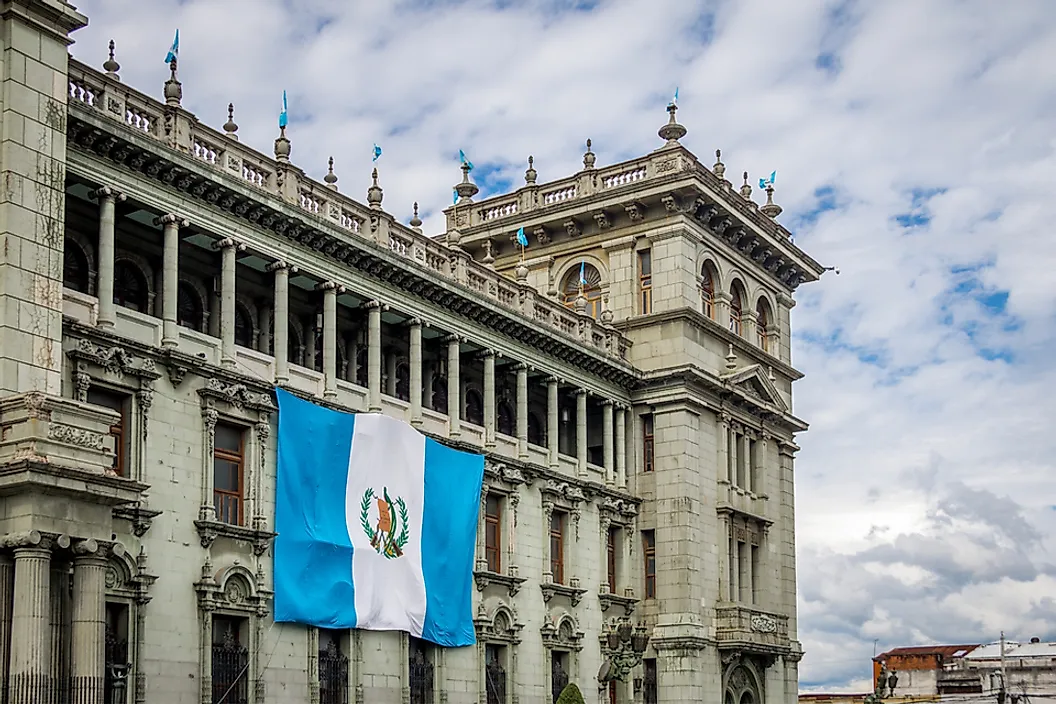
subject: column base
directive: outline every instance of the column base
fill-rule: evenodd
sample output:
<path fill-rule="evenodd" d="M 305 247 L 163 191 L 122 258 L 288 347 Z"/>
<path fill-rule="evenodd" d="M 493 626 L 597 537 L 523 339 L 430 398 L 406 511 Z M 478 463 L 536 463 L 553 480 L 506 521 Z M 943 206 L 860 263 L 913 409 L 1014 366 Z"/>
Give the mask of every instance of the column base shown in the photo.
<path fill-rule="evenodd" d="M 225 368 L 232 369 L 236 367 L 237 365 L 236 359 L 232 357 L 225 357 L 221 359 L 221 366 Z"/>
<path fill-rule="evenodd" d="M 96 328 L 112 328 L 116 326 L 116 321 L 112 320 L 99 318 L 96 322 Z"/>

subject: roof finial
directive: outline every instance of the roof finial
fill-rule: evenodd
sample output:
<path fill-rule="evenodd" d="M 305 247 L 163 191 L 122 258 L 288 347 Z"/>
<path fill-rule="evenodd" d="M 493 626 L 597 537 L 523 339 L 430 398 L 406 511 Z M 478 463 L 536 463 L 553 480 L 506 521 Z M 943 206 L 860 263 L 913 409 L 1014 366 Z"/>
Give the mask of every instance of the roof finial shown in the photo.
<path fill-rule="evenodd" d="M 337 184 L 338 178 L 334 172 L 333 167 L 334 163 L 334 159 L 331 155 L 328 160 L 328 172 L 324 178 L 324 182 L 331 188 L 334 190 L 338 190 Z"/>
<path fill-rule="evenodd" d="M 383 191 L 378 182 L 378 171 L 376 167 L 372 170 L 372 185 L 368 188 L 367 195 L 368 204 L 373 209 L 381 209 L 383 197 Z"/>
<path fill-rule="evenodd" d="M 285 130 L 285 126 L 280 126 L 280 136 L 274 141 L 274 151 L 276 160 L 283 162 L 289 162 L 289 158 L 291 151 L 291 141 L 286 137 Z"/>
<path fill-rule="evenodd" d="M 166 100 L 166 105 L 179 107 L 182 99 L 182 86 L 177 77 L 177 60 L 174 56 L 169 63 L 170 71 L 170 79 L 165 83 L 164 90 L 164 96 Z"/>
<path fill-rule="evenodd" d="M 725 366 L 727 370 L 732 371 L 736 369 L 737 363 L 737 357 L 734 352 L 732 342 L 728 346 L 728 353 L 725 358 L 726 362 Z"/>
<path fill-rule="evenodd" d="M 716 155 L 716 162 L 713 167 L 713 171 L 715 175 L 721 182 L 726 183 L 724 175 L 725 173 L 725 166 L 721 160 L 721 150 L 717 149 L 715 153 Z"/>
<path fill-rule="evenodd" d="M 422 231 L 421 227 L 422 221 L 419 217 L 419 206 L 417 200 L 413 204 L 413 214 L 412 218 L 409 223 L 416 232 L 421 233 Z"/>
<path fill-rule="evenodd" d="M 120 70 L 120 64 L 115 59 L 115 43 L 112 38 L 109 42 L 109 55 L 108 60 L 104 62 L 103 67 L 107 75 L 115 80 L 121 80 L 117 72 Z"/>
<path fill-rule="evenodd" d="M 773 202 L 774 187 L 772 182 L 768 182 L 766 188 L 767 200 L 765 204 L 760 207 L 760 211 L 765 215 L 773 219 L 780 215 L 783 210 L 781 206 Z"/>
<path fill-rule="evenodd" d="M 752 192 L 752 188 L 748 180 L 749 175 L 748 171 L 744 171 L 743 174 L 744 182 L 740 189 L 740 195 L 747 200 L 751 199 Z"/>
<path fill-rule="evenodd" d="M 461 169 L 463 174 L 462 181 L 453 188 L 457 196 L 457 203 L 468 202 L 472 202 L 472 197 L 479 192 L 478 186 L 469 180 L 469 173 L 472 168 L 472 164 L 464 160 L 461 165 Z"/>
<path fill-rule="evenodd" d="M 585 170 L 589 170 L 594 168 L 596 161 L 596 156 L 592 151 L 592 142 L 589 137 L 586 141 L 586 148 L 587 150 L 584 155 L 583 162 Z"/>
<path fill-rule="evenodd" d="M 667 108 L 669 115 L 669 121 L 658 130 L 658 135 L 662 139 L 666 140 L 664 147 L 670 147 L 678 145 L 678 140 L 687 135 L 687 129 L 676 121 L 677 105 L 672 101 Z"/>
<path fill-rule="evenodd" d="M 534 158 L 530 155 L 528 158 L 528 168 L 525 173 L 525 182 L 529 185 L 533 185 L 536 183 L 537 173 L 534 167 Z"/>
<path fill-rule="evenodd" d="M 226 136 L 236 141 L 238 140 L 237 132 L 238 127 L 233 118 L 233 112 L 234 110 L 233 103 L 229 103 L 228 110 L 228 120 L 223 126 Z"/>

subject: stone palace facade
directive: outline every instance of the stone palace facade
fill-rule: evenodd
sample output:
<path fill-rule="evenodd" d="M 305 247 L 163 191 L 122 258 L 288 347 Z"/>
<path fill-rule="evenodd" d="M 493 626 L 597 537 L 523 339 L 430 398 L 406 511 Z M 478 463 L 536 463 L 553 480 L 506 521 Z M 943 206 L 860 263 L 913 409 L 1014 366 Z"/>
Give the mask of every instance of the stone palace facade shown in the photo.
<path fill-rule="evenodd" d="M 4 0 L 0 5 L 2 32 L 0 184 L 0 665 L 10 704 L 37 702 L 527 704 L 551 701 L 566 682 L 576 682 L 591 702 L 793 703 L 797 696 L 794 435 L 807 427 L 791 413 L 790 313 L 795 288 L 824 273 L 777 222 L 772 186 L 760 207 L 748 186 L 731 186 L 721 161 L 708 168 L 678 142 L 685 134 L 672 105 L 656 151 L 624 163 L 599 167 L 588 143 L 581 172 L 540 184 L 530 160 L 523 187 L 481 201 L 466 169 L 441 237 L 424 236 L 416 211 L 407 226 L 385 210 L 377 172 L 364 204 L 339 192 L 333 171 L 318 183 L 290 161 L 291 143 L 283 131 L 268 156 L 239 143 L 232 113 L 218 132 L 185 110 L 175 62 L 160 102 L 121 82 L 113 52 L 100 71 L 69 59 L 69 35 L 88 21 L 64 0 Z M 334 409 L 391 414 L 446 442 L 487 456 L 476 569 L 478 646 L 444 651 L 397 633 L 325 631 L 271 621 L 277 384 Z M 608 629 L 617 619 L 635 623 L 641 658 Z M 514 235 L 521 226 L 530 242 L 523 259 Z M 605 662 L 623 678 L 599 685 Z"/>

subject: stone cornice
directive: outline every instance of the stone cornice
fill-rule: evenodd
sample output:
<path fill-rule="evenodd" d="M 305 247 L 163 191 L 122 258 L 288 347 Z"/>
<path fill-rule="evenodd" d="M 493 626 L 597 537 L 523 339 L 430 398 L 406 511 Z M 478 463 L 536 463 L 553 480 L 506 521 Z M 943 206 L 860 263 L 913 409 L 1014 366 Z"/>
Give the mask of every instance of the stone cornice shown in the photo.
<path fill-rule="evenodd" d="M 207 174 L 196 160 L 87 108 L 71 103 L 68 122 L 69 170 L 91 180 L 102 174 L 107 182 L 119 183 L 123 193 L 161 208 L 171 195 L 197 200 L 196 207 L 214 217 L 237 217 L 240 221 L 236 228 L 248 243 L 255 228 L 269 231 L 269 238 L 261 241 L 260 251 L 286 243 L 286 249 L 275 257 L 286 259 L 300 248 L 289 248 L 289 240 L 319 254 L 338 266 L 316 274 L 352 285 L 347 269 L 355 270 L 361 275 L 397 289 L 398 296 L 415 298 L 443 308 L 509 338 L 542 351 L 627 389 L 637 381 L 634 368 L 622 358 L 630 343 L 614 330 L 595 323 L 587 331 L 602 332 L 602 342 L 585 338 L 579 332 L 565 333 L 549 322 L 537 320 L 504 305 L 524 305 L 513 301 L 501 305 L 493 292 L 477 293 L 450 277 L 441 276 L 429 266 L 429 252 L 421 251 L 421 256 L 401 256 L 386 246 L 341 230 L 325 217 L 305 211 L 221 172 Z M 154 189 L 141 189 L 135 180 L 152 179 Z M 125 169 L 105 169 L 107 160 Z M 538 294 L 535 298 L 549 306 L 553 303 Z M 129 180 L 128 169 L 136 171 L 136 178 Z M 424 311 L 407 310 L 413 315 Z"/>

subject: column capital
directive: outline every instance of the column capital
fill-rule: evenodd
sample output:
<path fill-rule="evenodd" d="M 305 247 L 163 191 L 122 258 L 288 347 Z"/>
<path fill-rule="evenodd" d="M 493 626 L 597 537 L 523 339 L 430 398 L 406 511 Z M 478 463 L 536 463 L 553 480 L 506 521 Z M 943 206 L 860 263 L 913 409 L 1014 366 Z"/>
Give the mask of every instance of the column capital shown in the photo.
<path fill-rule="evenodd" d="M 586 389 L 581 387 L 576 389 L 574 393 L 577 397 L 584 396 L 588 395 L 590 392 Z"/>
<path fill-rule="evenodd" d="M 518 372 L 527 372 L 531 370 L 531 366 L 524 362 L 517 362 L 514 366 L 514 370 Z"/>
<path fill-rule="evenodd" d="M 365 301 L 362 305 L 362 307 L 368 310 L 374 310 L 376 309 L 382 312 L 389 311 L 389 306 L 376 299 Z"/>
<path fill-rule="evenodd" d="M 546 381 L 548 385 L 557 385 L 561 382 L 558 377 L 552 375 L 547 377 Z"/>
<path fill-rule="evenodd" d="M 72 552 L 78 557 L 99 557 L 105 552 L 97 540 L 91 538 L 77 541 L 73 546 Z"/>
<path fill-rule="evenodd" d="M 452 334 L 445 335 L 442 339 L 442 341 L 449 344 L 454 343 L 459 343 L 466 342 L 466 338 L 456 333 L 450 333 Z"/>
<path fill-rule="evenodd" d="M 324 282 L 317 284 L 315 288 L 318 291 L 322 291 L 325 293 L 333 292 L 335 295 L 339 294 L 343 294 L 346 290 L 344 286 L 332 281 L 324 281 Z"/>
<path fill-rule="evenodd" d="M 493 359 L 497 357 L 501 358 L 501 354 L 497 353 L 494 349 L 488 348 L 484 348 L 478 352 L 475 356 L 476 359 L 483 360 L 489 358 Z"/>
<path fill-rule="evenodd" d="M 0 538 L 0 548 L 16 548 L 37 547 L 41 545 L 43 537 L 39 531 L 32 530 L 23 532 L 9 533 Z"/>
<path fill-rule="evenodd" d="M 169 226 L 173 226 L 180 228 L 189 226 L 189 221 L 176 214 L 168 213 L 154 218 L 153 223 L 156 225 Z"/>
<path fill-rule="evenodd" d="M 602 406 L 611 408 L 618 405 L 616 402 L 610 399 L 604 399 L 600 402 Z"/>
<path fill-rule="evenodd" d="M 126 200 L 126 196 L 111 186 L 102 186 L 89 192 L 89 198 L 102 201 L 108 199 L 118 202 L 122 202 Z"/>
<path fill-rule="evenodd" d="M 266 271 L 271 272 L 285 271 L 295 274 L 299 272 L 299 268 L 283 260 L 276 260 L 265 266 Z"/>
<path fill-rule="evenodd" d="M 246 245 L 238 241 L 231 237 L 227 237 L 222 239 L 214 241 L 212 244 L 212 248 L 216 251 L 218 251 L 230 248 L 234 248 L 238 252 L 245 251 Z"/>
<path fill-rule="evenodd" d="M 426 323 L 419 317 L 412 317 L 404 321 L 403 325 L 407 327 L 429 327 L 428 323 Z"/>

